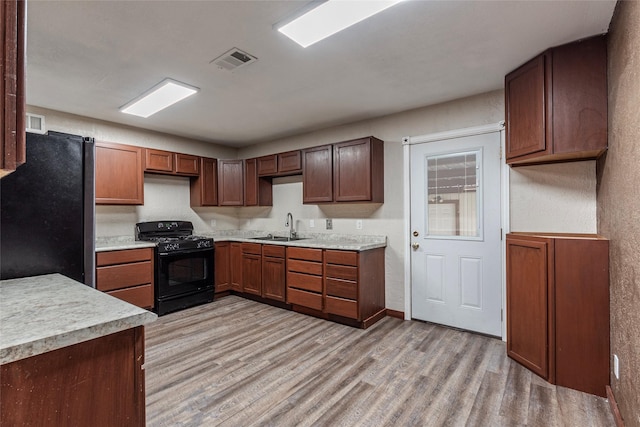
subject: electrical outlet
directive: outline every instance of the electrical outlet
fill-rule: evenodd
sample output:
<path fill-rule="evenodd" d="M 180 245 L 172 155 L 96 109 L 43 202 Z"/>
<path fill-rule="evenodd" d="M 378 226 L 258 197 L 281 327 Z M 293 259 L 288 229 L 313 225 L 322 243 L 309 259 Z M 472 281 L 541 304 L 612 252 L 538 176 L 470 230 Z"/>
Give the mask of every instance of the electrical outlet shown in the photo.
<path fill-rule="evenodd" d="M 316 227 L 315 226 L 315 222 L 314 219 L 310 219 L 309 223 L 309 227 L 312 228 Z"/>
<path fill-rule="evenodd" d="M 362 220 L 356 220 L 356 229 L 361 230 L 363 228 L 363 224 Z"/>
<path fill-rule="evenodd" d="M 333 226 L 332 228 L 332 219 L 326 219 L 326 229 L 328 230 L 332 230 Z"/>
<path fill-rule="evenodd" d="M 613 360 L 613 368 L 615 377 L 619 380 L 620 377 L 619 372 L 619 359 L 617 355 L 615 354 L 614 353 Z"/>
<path fill-rule="evenodd" d="M 216 222 L 218 222 L 214 219 L 211 219 L 210 221 L 210 225 L 212 228 L 216 226 Z"/>

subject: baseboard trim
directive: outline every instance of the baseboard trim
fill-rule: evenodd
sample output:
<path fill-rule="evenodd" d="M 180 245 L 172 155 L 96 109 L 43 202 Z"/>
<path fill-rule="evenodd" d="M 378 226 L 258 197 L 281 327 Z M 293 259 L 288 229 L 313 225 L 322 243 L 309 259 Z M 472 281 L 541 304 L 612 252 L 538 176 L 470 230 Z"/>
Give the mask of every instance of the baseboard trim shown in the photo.
<path fill-rule="evenodd" d="M 611 388 L 608 384 L 606 387 L 606 394 L 609 401 L 611 411 L 617 427 L 624 427 L 624 422 L 619 410 L 615 397 Z"/>
<path fill-rule="evenodd" d="M 390 309 L 387 308 L 386 311 L 386 315 L 390 317 L 398 318 L 399 319 L 404 320 L 404 312 Z"/>

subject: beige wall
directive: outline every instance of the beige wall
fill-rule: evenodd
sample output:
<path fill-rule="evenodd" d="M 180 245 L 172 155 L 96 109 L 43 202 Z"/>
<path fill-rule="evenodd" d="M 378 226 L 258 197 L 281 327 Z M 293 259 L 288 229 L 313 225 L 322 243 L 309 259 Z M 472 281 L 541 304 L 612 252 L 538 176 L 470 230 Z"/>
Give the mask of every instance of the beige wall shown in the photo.
<path fill-rule="evenodd" d="M 610 28 L 608 51 L 609 148 L 605 159 L 599 162 L 598 215 L 598 231 L 610 240 L 610 297 L 611 319 L 611 352 L 620 358 L 620 377 L 618 381 L 611 372 L 611 385 L 627 427 L 640 427 L 640 198 L 637 193 L 640 180 L 640 59 L 640 1 L 623 1 L 618 2 Z"/>

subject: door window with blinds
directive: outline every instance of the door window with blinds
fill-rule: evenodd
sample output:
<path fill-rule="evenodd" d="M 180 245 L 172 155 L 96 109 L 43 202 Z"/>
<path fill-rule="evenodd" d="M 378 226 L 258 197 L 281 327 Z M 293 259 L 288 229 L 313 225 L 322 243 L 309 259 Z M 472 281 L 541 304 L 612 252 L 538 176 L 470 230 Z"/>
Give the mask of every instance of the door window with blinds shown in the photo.
<path fill-rule="evenodd" d="M 482 240 L 481 216 L 482 189 L 480 184 L 482 160 L 482 149 L 472 151 L 458 152 L 426 157 L 427 203 L 426 238 L 477 240 Z"/>

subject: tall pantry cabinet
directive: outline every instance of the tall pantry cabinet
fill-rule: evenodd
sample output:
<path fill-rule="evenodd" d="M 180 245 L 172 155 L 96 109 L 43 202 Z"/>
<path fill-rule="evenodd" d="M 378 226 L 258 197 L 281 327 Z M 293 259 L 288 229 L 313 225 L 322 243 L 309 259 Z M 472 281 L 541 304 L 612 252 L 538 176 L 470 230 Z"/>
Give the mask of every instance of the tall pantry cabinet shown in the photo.
<path fill-rule="evenodd" d="M 551 383 L 603 396 L 609 383 L 609 295 L 608 240 L 599 235 L 554 233 L 509 233 L 506 239 L 507 307 L 507 355 Z M 506 163 L 515 166 L 596 159 L 607 150 L 606 36 L 597 36 L 588 39 L 549 49 L 505 76 L 506 140 Z"/>

